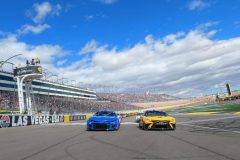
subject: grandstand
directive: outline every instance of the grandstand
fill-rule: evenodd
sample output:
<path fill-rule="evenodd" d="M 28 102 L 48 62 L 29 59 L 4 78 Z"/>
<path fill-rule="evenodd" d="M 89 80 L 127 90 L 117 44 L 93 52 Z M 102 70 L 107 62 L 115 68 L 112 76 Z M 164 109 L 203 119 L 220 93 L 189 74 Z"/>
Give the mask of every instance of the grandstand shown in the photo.
<path fill-rule="evenodd" d="M 44 80 L 38 79 L 40 80 L 34 80 L 32 83 L 33 93 L 35 94 L 55 96 L 68 97 L 76 98 L 81 99 L 96 99 L 96 92 L 92 90 L 88 89 L 85 89 L 73 86 L 69 86 L 64 84 L 61 84 L 56 82 L 52 82 Z M 12 73 L 0 71 L 0 90 L 2 91 L 6 91 L 15 92 L 17 89 L 17 84 Z"/>
<path fill-rule="evenodd" d="M 97 93 L 97 96 L 102 98 L 103 99 L 112 101 L 116 102 L 129 103 L 136 103 L 153 102 L 170 101 L 174 100 L 178 100 L 180 98 L 166 94 L 160 94 L 145 92 L 147 93 Z"/>
<path fill-rule="evenodd" d="M 145 92 L 147 93 L 109 93 L 103 92 L 97 93 L 93 90 L 88 88 L 82 88 L 74 86 L 67 85 L 42 79 L 32 80 L 32 95 L 34 110 L 41 112 L 71 113 L 82 112 L 93 112 L 100 109 L 125 110 L 142 108 L 139 106 L 137 106 L 133 103 L 159 102 L 168 101 L 179 100 L 179 98 L 165 94 L 160 94 Z M 18 104 L 17 83 L 12 73 L 0 71 L 0 109 L 11 110 L 18 110 L 19 108 Z"/>
<path fill-rule="evenodd" d="M 67 85 L 62 83 L 40 79 L 32 80 L 32 104 L 35 111 L 41 112 L 72 113 L 94 112 L 100 109 L 108 109 L 118 111 L 122 110 L 137 109 L 144 107 L 155 107 L 173 105 L 197 105 L 207 103 L 215 103 L 216 99 L 215 95 L 212 95 L 200 97 L 196 97 L 189 99 L 181 99 L 177 97 L 166 94 L 160 94 L 148 92 L 142 93 L 136 93 L 98 92 L 98 94 L 95 90 L 87 88 L 83 88 L 71 85 Z M 17 83 L 14 77 L 13 73 L 9 72 L 0 71 L 0 110 L 17 111 L 19 110 L 18 95 L 17 88 Z M 239 91 L 233 91 L 231 96 L 239 95 Z M 222 97 L 224 95 L 219 95 Z"/>
<path fill-rule="evenodd" d="M 96 91 L 88 88 L 82 88 L 49 81 L 41 79 L 32 81 L 32 93 L 33 105 L 35 109 L 39 112 L 48 112 L 65 113 L 88 112 L 95 112 L 96 110 L 103 109 L 121 110 L 134 109 L 138 108 L 138 107 L 128 104 L 110 101 L 108 100 L 104 100 L 96 96 Z M 15 111 L 19 110 L 18 103 L 17 84 L 12 73 L 0 71 L 0 110 L 9 110 Z"/>

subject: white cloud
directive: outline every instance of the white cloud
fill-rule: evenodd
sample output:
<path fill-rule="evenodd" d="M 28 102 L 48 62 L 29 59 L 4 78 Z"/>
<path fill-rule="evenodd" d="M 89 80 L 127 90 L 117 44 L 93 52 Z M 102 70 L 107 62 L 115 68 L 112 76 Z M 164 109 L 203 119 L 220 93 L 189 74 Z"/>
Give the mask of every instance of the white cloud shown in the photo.
<path fill-rule="evenodd" d="M 209 3 L 207 3 L 202 0 L 193 0 L 189 2 L 187 6 L 188 9 L 191 10 L 200 10 L 205 8 L 209 6 Z"/>
<path fill-rule="evenodd" d="M 40 24 L 43 23 L 45 19 L 48 15 L 55 16 L 55 15 L 58 16 L 60 15 L 60 10 L 61 12 L 62 8 L 60 4 L 53 5 L 48 2 L 42 2 L 41 4 L 37 3 L 33 4 L 33 7 L 34 13 L 32 11 L 28 10 L 26 12 L 28 16 L 32 18 L 33 22 L 37 23 L 35 24 L 37 25 L 33 25 L 27 24 L 23 25 L 20 29 L 17 30 L 17 34 L 19 35 L 31 33 L 35 34 L 39 34 L 43 32 L 45 30 L 51 28 L 51 26 L 47 24 Z M 34 14 L 35 15 L 33 17 L 32 14 Z"/>
<path fill-rule="evenodd" d="M 55 16 L 53 15 L 59 16 L 60 12 L 62 8 L 60 4 L 54 5 L 52 5 L 48 2 L 44 2 L 40 4 L 36 3 L 33 6 L 34 10 L 36 13 L 37 14 L 33 17 L 33 21 L 36 23 L 40 23 L 44 21 L 47 15 L 50 15 Z"/>
<path fill-rule="evenodd" d="M 97 46 L 94 41 L 87 43 L 83 50 L 87 50 L 88 49 L 95 53 L 88 68 L 72 70 L 70 67 L 68 73 L 75 75 L 79 75 L 81 81 L 99 84 L 105 84 L 112 85 L 116 87 L 139 88 L 153 89 L 157 88 L 164 91 L 176 94 L 178 93 L 185 93 L 185 90 L 190 91 L 189 94 L 195 93 L 195 94 L 207 91 L 210 87 L 220 83 L 224 83 L 228 80 L 236 80 L 238 76 L 240 67 L 238 60 L 240 59 L 240 54 L 236 51 L 240 50 L 240 37 L 224 40 L 212 40 L 209 35 L 213 36 L 217 32 L 213 31 L 205 32 L 201 30 L 193 30 L 187 33 L 180 32 L 175 34 L 171 34 L 159 39 L 155 39 L 150 35 L 145 38 L 145 43 L 137 43 L 131 48 L 120 50 L 112 49 L 108 50 L 107 48 L 99 50 L 97 49 L 103 46 Z"/>
<path fill-rule="evenodd" d="M 58 61 L 57 60 L 57 64 L 55 65 L 60 66 L 61 66 L 65 64 L 68 60 L 66 59 Z"/>
<path fill-rule="evenodd" d="M 197 25 L 197 30 L 202 30 L 203 31 L 209 28 L 210 27 L 215 26 L 219 24 L 219 22 L 215 21 L 213 22 L 208 22 L 201 24 L 198 26 Z"/>
<path fill-rule="evenodd" d="M 99 47 L 98 46 L 98 42 L 94 40 L 92 40 L 89 42 L 81 49 L 80 54 L 84 54 L 92 52 L 99 52 L 105 50 L 105 48 L 108 46 L 106 45 Z"/>
<path fill-rule="evenodd" d="M 18 33 L 19 35 L 24 34 L 31 33 L 35 34 L 39 34 L 45 30 L 51 28 L 51 26 L 47 24 L 44 24 L 35 26 L 26 24 L 27 25 L 23 25 L 18 31 Z"/>
<path fill-rule="evenodd" d="M 105 14 L 104 14 L 100 12 L 95 14 L 89 15 L 84 16 L 84 18 L 87 22 L 88 21 L 98 18 L 105 18 L 106 17 Z"/>
<path fill-rule="evenodd" d="M 164 37 L 163 41 L 165 41 L 163 42 L 169 44 L 174 42 L 179 38 L 183 36 L 184 36 L 184 32 L 178 32 L 177 34 L 173 34 L 167 35 L 168 36 Z"/>
<path fill-rule="evenodd" d="M 41 59 L 41 63 L 43 64 L 44 68 L 48 68 L 48 69 L 53 71 L 53 73 L 56 69 L 54 66 L 53 62 L 55 58 L 63 56 L 67 54 L 67 52 L 62 49 L 59 45 L 49 45 L 45 44 L 39 45 L 30 45 L 26 43 L 17 40 L 16 36 L 12 35 L 5 38 L 0 39 L 0 50 L 1 60 L 5 60 L 14 55 L 18 54 L 22 54 L 22 56 L 19 56 L 10 60 L 10 62 L 12 62 L 17 65 L 20 64 L 24 64 L 26 60 L 27 59 L 31 59 L 35 57 L 37 57 Z M 3 66 L 4 69 L 9 69 L 10 66 L 6 65 L 7 66 Z"/>
<path fill-rule="evenodd" d="M 61 66 L 61 64 L 66 64 L 65 60 L 69 61 L 66 52 L 59 45 L 30 45 L 26 43 L 18 41 L 16 37 L 12 36 L 0 39 L 0 55 L 5 59 L 15 54 L 23 53 L 29 59 L 33 57 L 38 56 L 41 60 L 43 67 L 55 73 L 61 74 L 65 73 L 65 77 L 85 83 L 99 85 L 107 85 L 127 89 L 156 90 L 160 92 L 169 93 L 175 95 L 195 95 L 205 93 L 211 88 L 219 84 L 223 84 L 228 81 L 239 82 L 240 66 L 239 62 L 240 56 L 239 52 L 240 48 L 240 37 L 222 40 L 213 40 L 209 35 L 213 36 L 217 32 L 202 30 L 195 29 L 188 32 L 179 32 L 175 34 L 171 34 L 158 39 L 150 35 L 146 36 L 144 43 L 136 43 L 133 47 L 120 50 L 114 48 L 110 48 L 105 45 L 100 45 L 94 40 L 87 43 L 83 48 L 80 55 L 76 54 L 73 64 Z M 25 62 L 21 56 L 10 61 L 16 63 Z M 91 56 L 88 56 L 89 51 L 93 53 Z M 57 59 L 63 59 L 58 62 Z"/>
<path fill-rule="evenodd" d="M 99 0 L 101 3 L 106 4 L 112 4 L 117 2 L 119 0 Z"/>

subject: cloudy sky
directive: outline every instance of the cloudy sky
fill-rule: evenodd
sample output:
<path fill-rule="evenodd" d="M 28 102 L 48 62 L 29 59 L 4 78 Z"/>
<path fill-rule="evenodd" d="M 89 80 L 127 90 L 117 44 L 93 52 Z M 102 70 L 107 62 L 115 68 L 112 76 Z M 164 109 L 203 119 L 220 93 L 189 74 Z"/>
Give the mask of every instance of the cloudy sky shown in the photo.
<path fill-rule="evenodd" d="M 69 78 L 69 83 L 88 84 L 92 86 L 108 86 L 113 90 L 118 89 L 136 91 L 154 91 L 181 96 L 208 94 L 212 92 L 217 92 L 219 86 L 223 86 L 227 82 L 237 86 L 240 82 L 240 0 L 234 0 L 230 1 L 216 0 L 145 0 L 98 0 L 40 1 L 32 1 L 2 0 L 0 7 L 0 60 L 4 60 L 16 54 L 24 54 L 9 61 L 17 65 L 24 62 L 26 58 L 39 57 L 43 66 L 48 72 L 52 72 L 60 77 Z M 7 64 L 2 69 L 8 70 L 12 67 Z"/>

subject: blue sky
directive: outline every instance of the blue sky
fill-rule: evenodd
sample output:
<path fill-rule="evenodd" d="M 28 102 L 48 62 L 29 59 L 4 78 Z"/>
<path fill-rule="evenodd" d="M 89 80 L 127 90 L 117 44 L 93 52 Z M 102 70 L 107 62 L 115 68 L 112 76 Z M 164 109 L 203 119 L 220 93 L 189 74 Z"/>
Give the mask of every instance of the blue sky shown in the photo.
<path fill-rule="evenodd" d="M 163 52 L 167 52 L 171 49 L 171 44 L 183 45 L 179 40 L 186 40 L 193 34 L 197 40 L 201 34 L 204 46 L 198 47 L 214 46 L 223 41 L 230 43 L 231 40 L 240 36 L 240 0 L 227 1 L 221 0 L 124 0 L 92 0 L 44 1 L 31 1 L 3 0 L 0 6 L 0 36 L 2 44 L 0 47 L 9 48 L 3 45 L 16 45 L 15 49 L 26 53 L 25 57 L 36 56 L 40 56 L 53 73 L 59 70 L 68 70 L 69 76 L 85 83 L 102 84 L 109 84 L 108 79 L 99 80 L 99 76 L 93 76 L 97 74 L 114 77 L 120 71 L 124 72 L 124 67 L 141 65 L 146 66 L 153 64 L 162 66 L 162 62 L 153 62 L 151 61 L 147 64 L 139 62 L 136 57 L 141 55 L 136 54 L 134 59 L 126 64 L 126 60 L 121 60 L 121 57 L 130 56 L 139 48 L 142 53 L 141 45 L 148 46 L 152 42 L 156 45 L 162 41 L 169 48 Z M 110 85 L 117 86 L 121 84 L 125 84 L 130 88 L 136 88 L 143 85 L 148 87 L 142 88 L 150 89 L 156 87 L 171 92 L 170 86 L 153 86 L 159 82 L 163 82 L 156 80 L 153 82 L 139 78 L 139 85 L 127 84 L 129 80 L 121 75 L 118 79 L 112 79 Z M 182 74 L 177 77 L 173 77 L 166 75 L 166 79 L 176 82 L 187 76 Z M 215 82 L 221 84 L 228 80 L 227 77 L 222 77 L 213 83 L 209 83 L 209 87 L 213 87 Z M 139 73 L 132 77 L 133 80 L 140 75 L 144 76 L 149 74 L 149 70 L 144 73 Z M 150 49 L 145 52 L 161 54 L 157 49 Z M 111 73 L 109 67 L 103 66 L 107 63 L 102 59 L 112 62 L 108 65 L 112 66 Z M 49 52 L 49 54 L 45 53 L 46 61 L 41 56 L 41 52 Z M 193 57 L 203 50 L 194 49 L 196 52 Z M 168 65 L 173 62 L 170 55 Z M 204 92 L 197 87 L 195 91 Z M 183 51 L 179 51 L 179 55 L 184 54 Z M 222 56 L 226 55 L 229 52 L 224 52 Z M 178 93 L 182 93 L 181 86 Z M 133 73 L 138 73 L 137 68 Z M 11 43 L 7 44 L 10 38 Z M 187 53 L 190 50 L 185 48 Z M 204 44 L 207 40 L 209 44 Z M 236 63 L 234 67 L 239 67 Z"/>
<path fill-rule="evenodd" d="M 97 0 L 84 0 L 70 1 L 48 1 L 53 5 L 60 4 L 62 8 L 58 16 L 53 17 L 53 16 L 46 17 L 45 23 L 51 25 L 51 28 L 38 35 L 29 34 L 20 37 L 20 40 L 33 44 L 40 44 L 44 43 L 55 44 L 59 44 L 65 48 L 76 52 L 87 42 L 94 39 L 103 44 L 107 44 L 110 46 L 116 46 L 120 48 L 123 48 L 134 45 L 135 43 L 143 41 L 146 35 L 151 34 L 156 37 L 161 37 L 173 33 L 190 30 L 203 23 L 209 22 L 219 22 L 218 26 L 216 27 L 222 29 L 214 38 L 222 39 L 232 37 L 239 36 L 240 18 L 239 10 L 240 4 L 240 0 L 227 1 L 202 1 L 207 4 L 204 8 L 197 8 L 194 10 L 189 10 L 188 6 L 191 0 L 176 1 L 172 0 L 139 0 L 119 0 L 110 4 L 105 4 Z M 27 15 L 27 11 L 32 9 L 34 3 L 41 3 L 41 1 L 16 1 L 10 0 L 8 1 L 2 1 L 0 8 L 1 30 L 5 32 L 14 32 L 21 26 L 24 24 L 33 24 L 32 20 Z"/>

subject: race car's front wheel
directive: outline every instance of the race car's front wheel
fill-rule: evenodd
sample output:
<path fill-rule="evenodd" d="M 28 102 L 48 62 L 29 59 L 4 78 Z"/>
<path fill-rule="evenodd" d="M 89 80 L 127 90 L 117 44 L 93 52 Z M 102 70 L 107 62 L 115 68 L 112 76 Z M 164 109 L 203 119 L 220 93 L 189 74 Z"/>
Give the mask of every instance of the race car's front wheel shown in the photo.
<path fill-rule="evenodd" d="M 175 124 L 172 130 L 176 130 L 176 126 Z"/>
<path fill-rule="evenodd" d="M 138 124 L 139 128 L 143 129 L 143 122 L 141 121 L 140 120 Z"/>
<path fill-rule="evenodd" d="M 176 125 L 173 125 L 173 128 L 169 129 L 173 131 L 176 129 Z"/>
<path fill-rule="evenodd" d="M 116 128 L 115 131 L 118 131 L 120 127 L 120 123 Z"/>
<path fill-rule="evenodd" d="M 148 126 L 145 124 L 144 123 L 142 127 L 143 129 L 144 130 L 148 130 Z"/>
<path fill-rule="evenodd" d="M 143 128 L 141 122 L 139 122 L 138 125 L 139 128 Z"/>

